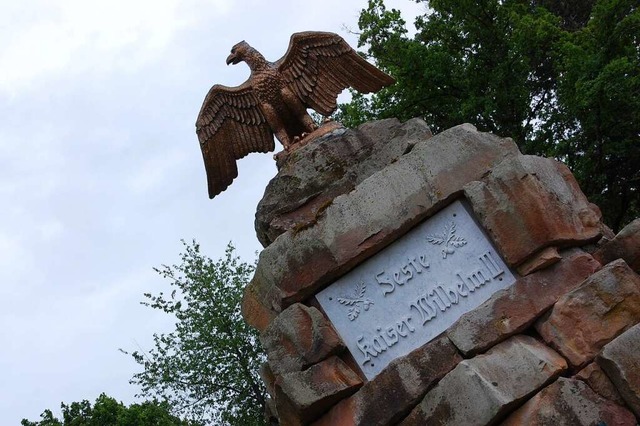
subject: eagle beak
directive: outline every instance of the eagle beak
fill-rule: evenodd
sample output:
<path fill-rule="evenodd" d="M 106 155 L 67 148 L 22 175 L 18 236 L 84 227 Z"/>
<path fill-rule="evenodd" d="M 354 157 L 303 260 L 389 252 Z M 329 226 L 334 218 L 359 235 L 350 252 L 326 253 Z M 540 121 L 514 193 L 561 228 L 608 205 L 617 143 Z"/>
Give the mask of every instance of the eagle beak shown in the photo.
<path fill-rule="evenodd" d="M 236 64 L 240 61 L 238 57 L 233 53 L 231 53 L 226 60 L 226 64 L 228 65 L 233 64 L 235 65 Z"/>

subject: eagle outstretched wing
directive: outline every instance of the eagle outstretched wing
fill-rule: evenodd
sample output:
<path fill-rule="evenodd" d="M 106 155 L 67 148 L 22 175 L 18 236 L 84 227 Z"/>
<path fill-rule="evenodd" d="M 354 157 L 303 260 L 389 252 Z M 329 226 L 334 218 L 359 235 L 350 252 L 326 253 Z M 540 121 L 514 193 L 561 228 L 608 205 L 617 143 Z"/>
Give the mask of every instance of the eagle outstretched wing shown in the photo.
<path fill-rule="evenodd" d="M 213 198 L 227 188 L 238 175 L 236 161 L 252 152 L 266 152 L 273 151 L 275 147 L 273 134 L 262 111 L 259 107 L 259 102 L 250 85 L 246 83 L 237 87 L 229 87 L 221 85 L 214 85 L 207 94 L 196 122 L 196 130 L 203 155 L 207 176 L 209 197 Z"/>
<path fill-rule="evenodd" d="M 307 106 L 326 116 L 330 115 L 337 107 L 337 97 L 345 88 L 352 87 L 360 92 L 365 93 L 375 92 L 386 86 L 394 83 L 394 79 L 370 64 L 348 45 L 344 39 L 337 34 L 325 32 L 300 32 L 292 35 L 287 53 L 275 64 L 287 84 Z"/>

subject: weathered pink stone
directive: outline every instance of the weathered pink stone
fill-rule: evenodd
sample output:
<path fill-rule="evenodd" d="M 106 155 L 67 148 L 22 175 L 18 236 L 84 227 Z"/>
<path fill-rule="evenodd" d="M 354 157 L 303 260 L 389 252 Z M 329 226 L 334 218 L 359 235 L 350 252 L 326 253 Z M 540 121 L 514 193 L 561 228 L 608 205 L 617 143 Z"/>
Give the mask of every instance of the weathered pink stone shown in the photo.
<path fill-rule="evenodd" d="M 608 399 L 620 405 L 624 405 L 625 403 L 614 385 L 597 363 L 592 362 L 573 376 L 573 378 L 584 381 L 591 389 L 604 398 Z"/>
<path fill-rule="evenodd" d="M 516 267 L 547 246 L 574 246 L 597 240 L 600 236 L 600 216 L 581 191 L 574 177 L 565 165 L 554 160 L 535 156 L 515 156 L 504 161 L 492 169 L 481 181 L 471 183 L 465 187 L 464 191 L 480 221 L 491 236 L 508 264 Z"/>
<path fill-rule="evenodd" d="M 264 331 L 271 321 L 276 317 L 277 313 L 274 309 L 264 304 L 264 298 L 263 298 L 256 294 L 256 288 L 252 286 L 247 286 L 244 291 L 241 309 L 243 317 L 248 324 L 260 331 Z"/>
<path fill-rule="evenodd" d="M 604 347 L 597 359 L 598 363 L 613 382 L 622 397 L 639 419 L 640 417 L 640 323 L 626 331 Z"/>
<path fill-rule="evenodd" d="M 562 296 L 577 287 L 588 277 L 600 268 L 600 264 L 589 255 L 578 249 L 563 251 L 564 258 L 553 266 L 520 278 L 510 287 L 495 293 L 490 299 L 475 309 L 461 316 L 459 320 L 447 330 L 447 335 L 466 356 L 481 352 L 512 335 L 519 333 L 527 328 Z"/>
<path fill-rule="evenodd" d="M 557 381 L 543 389 L 519 409 L 512 414 L 503 422 L 501 426 L 519 426 L 523 425 L 534 426 L 567 426 L 582 425 L 635 426 L 636 420 L 632 413 L 626 409 L 596 394 L 582 381 L 563 378 L 559 378 Z"/>
<path fill-rule="evenodd" d="M 318 417 L 319 414 L 325 411 L 337 402 L 352 393 L 363 384 L 362 379 L 337 357 L 333 356 L 301 372 L 286 373 L 276 379 L 275 385 L 276 391 L 276 405 L 281 418 L 299 419 L 303 423 L 307 423 Z"/>
<path fill-rule="evenodd" d="M 271 370 L 276 376 L 293 371 L 299 371 L 326 358 L 343 350 L 344 346 L 342 341 L 331 324 L 318 309 L 300 304 L 294 304 L 281 313 L 269 326 L 261 336 L 261 341 L 265 349 Z"/>
<path fill-rule="evenodd" d="M 367 383 L 352 396 L 340 402 L 316 422 L 313 426 L 354 426 L 358 425 L 379 426 L 394 424 L 407 414 L 422 398 L 427 391 L 431 387 L 462 360 L 455 348 L 446 337 L 440 337 L 402 357 L 396 359 L 371 381 Z"/>
<path fill-rule="evenodd" d="M 445 425 L 481 426 L 491 424 L 539 389 L 554 379 L 567 368 L 566 361 L 552 350 L 531 337 L 519 335 L 499 344 L 483 355 L 479 355 L 472 359 L 463 361 L 440 381 L 401 424 L 402 426 Z"/>
<path fill-rule="evenodd" d="M 521 276 L 525 276 L 537 271 L 548 267 L 556 263 L 562 259 L 556 247 L 547 247 L 537 254 L 523 263 L 522 265 L 518 267 L 518 272 Z"/>
<path fill-rule="evenodd" d="M 575 369 L 580 369 L 590 362 L 607 343 L 640 321 L 640 277 L 630 269 L 622 259 L 608 264 L 590 277 L 577 289 L 560 298 L 548 315 L 540 319 L 536 324 L 536 328 L 545 341 L 564 355 Z"/>
<path fill-rule="evenodd" d="M 300 229 L 313 224 L 335 197 L 348 192 L 369 176 L 390 164 L 412 149 L 415 144 L 431 137 L 431 131 L 423 120 L 416 118 L 403 123 L 394 118 L 365 123 L 356 129 L 338 129 L 323 137 L 284 155 L 277 163 L 278 173 L 269 183 L 256 211 L 255 229 L 260 242 L 265 248 L 281 234 L 291 229 Z"/>
<path fill-rule="evenodd" d="M 603 265 L 619 258 L 624 259 L 627 263 L 636 273 L 640 273 L 640 217 L 622 229 L 612 240 L 607 242 L 593 254 Z"/>

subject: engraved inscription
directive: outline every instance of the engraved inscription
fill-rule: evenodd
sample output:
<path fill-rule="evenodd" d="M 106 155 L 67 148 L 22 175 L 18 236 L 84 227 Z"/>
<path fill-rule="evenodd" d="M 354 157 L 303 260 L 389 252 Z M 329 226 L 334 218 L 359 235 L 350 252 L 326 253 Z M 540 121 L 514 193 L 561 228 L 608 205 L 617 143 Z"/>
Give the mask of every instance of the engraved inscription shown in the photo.
<path fill-rule="evenodd" d="M 404 265 L 400 267 L 399 271 L 393 271 L 389 274 L 386 273 L 384 269 L 377 274 L 376 273 L 375 279 L 382 288 L 383 294 L 384 295 L 391 293 L 395 290 L 396 285 L 401 286 L 405 284 L 415 277 L 414 275 L 420 274 L 430 266 L 424 255 L 419 255 L 416 257 L 408 258 L 408 261 Z"/>
<path fill-rule="evenodd" d="M 461 272 L 455 272 L 456 279 L 448 285 L 438 283 L 430 292 L 422 294 L 413 302 L 409 306 L 419 314 L 423 325 L 437 316 L 437 312 L 436 308 L 443 312 L 455 305 L 459 303 L 460 297 L 467 297 L 482 286 L 497 278 L 505 272 L 494 261 L 492 252 L 486 252 L 478 259 L 486 262 L 496 270 L 492 271 L 488 267 L 480 268 L 472 271 L 463 278 Z"/>
<path fill-rule="evenodd" d="M 478 227 L 468 207 L 462 202 L 456 201 L 356 268 L 316 295 L 318 300 L 367 378 L 372 379 L 391 361 L 430 341 L 444 331 L 463 314 L 483 303 L 495 292 L 511 285 L 515 278 L 482 230 Z"/>
<path fill-rule="evenodd" d="M 376 332 L 372 335 L 367 336 L 361 335 L 358 337 L 357 344 L 358 348 L 364 356 L 361 362 L 363 365 L 372 362 L 372 357 L 376 357 L 381 354 L 394 345 L 399 342 L 400 338 L 405 338 L 416 330 L 410 323 L 411 317 L 407 316 L 386 327 L 376 327 Z"/>

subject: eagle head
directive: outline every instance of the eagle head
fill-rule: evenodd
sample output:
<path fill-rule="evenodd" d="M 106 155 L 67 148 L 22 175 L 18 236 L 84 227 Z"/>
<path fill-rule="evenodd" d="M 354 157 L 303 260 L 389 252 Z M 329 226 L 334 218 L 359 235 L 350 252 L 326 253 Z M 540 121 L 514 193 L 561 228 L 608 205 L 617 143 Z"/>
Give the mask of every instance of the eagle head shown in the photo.
<path fill-rule="evenodd" d="M 253 50 L 249 44 L 244 41 L 241 41 L 232 47 L 231 53 L 226 60 L 227 65 L 232 64 L 237 64 L 242 61 L 246 59 L 247 54 L 249 54 L 250 50 Z"/>

